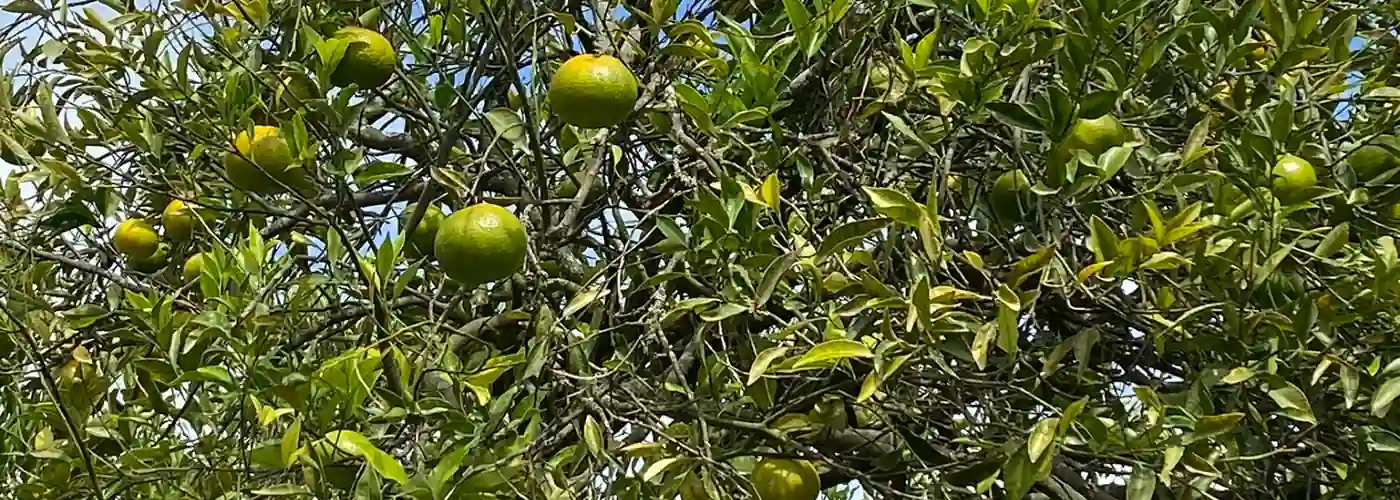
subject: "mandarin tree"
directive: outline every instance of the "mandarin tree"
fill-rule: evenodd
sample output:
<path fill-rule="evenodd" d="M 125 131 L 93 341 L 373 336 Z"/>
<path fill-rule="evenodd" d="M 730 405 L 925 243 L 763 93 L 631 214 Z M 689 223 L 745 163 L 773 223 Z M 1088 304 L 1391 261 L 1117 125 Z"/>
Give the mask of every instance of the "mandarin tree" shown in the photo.
<path fill-rule="evenodd" d="M 1394 498 L 1400 494 L 1400 349 L 1395 338 L 1400 307 L 1400 178 L 1397 10 L 1392 1 L 1216 0 L 404 0 L 3 0 L 0 166 L 0 499 L 663 499 L 1030 498 L 1064 500 Z"/>

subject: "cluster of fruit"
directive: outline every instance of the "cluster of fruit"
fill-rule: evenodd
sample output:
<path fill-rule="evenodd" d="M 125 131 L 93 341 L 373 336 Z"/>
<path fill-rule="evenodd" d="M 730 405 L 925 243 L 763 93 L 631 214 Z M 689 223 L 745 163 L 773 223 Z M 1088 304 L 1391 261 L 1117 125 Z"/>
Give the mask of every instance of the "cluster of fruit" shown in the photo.
<path fill-rule="evenodd" d="M 1122 145 L 1132 139 L 1132 133 L 1111 115 L 1104 115 L 1097 118 L 1079 120 L 1070 128 L 1069 133 L 1061 145 L 1062 151 L 1072 154 L 1080 150 L 1096 158 L 1114 147 Z M 1270 192 L 1282 203 L 1298 203 L 1306 200 L 1313 192 L 1319 181 L 1315 167 L 1306 159 L 1290 154 L 1279 155 L 1268 174 Z M 1017 221 L 1028 213 L 1032 196 L 1030 180 L 1022 170 L 1011 170 L 1001 174 L 996 178 L 990 191 L 990 205 L 997 216 L 1006 221 Z M 1347 159 L 1360 182 L 1367 182 L 1400 166 L 1400 140 L 1388 135 L 1383 135 L 1353 151 Z M 1400 219 L 1400 204 L 1395 204 L 1388 211 L 1392 218 Z"/>
<path fill-rule="evenodd" d="M 436 257 L 445 275 L 472 286 L 506 278 L 522 269 L 528 244 L 524 227 L 514 213 L 499 206 L 483 203 L 457 210 L 447 217 L 439 206 L 428 207 L 422 220 L 408 237 L 409 254 L 419 257 Z M 553 112 L 568 124 L 586 128 L 604 128 L 619 124 L 630 114 L 638 98 L 638 81 L 622 62 L 610 56 L 586 54 L 572 57 L 559 68 L 550 84 L 549 95 Z M 222 157 L 227 180 L 238 190 L 263 195 L 275 195 L 291 190 L 306 192 L 315 186 L 306 169 L 299 166 L 280 127 L 260 124 L 233 137 L 233 148 Z M 381 33 L 354 26 L 340 29 L 333 36 L 345 43 L 346 50 L 329 81 L 339 87 L 378 88 L 389 81 L 400 64 L 394 47 Z M 156 272 L 166 267 L 169 251 L 152 225 L 142 219 L 129 219 L 121 223 L 112 237 L 115 248 L 127 257 L 130 266 L 139 272 Z M 160 222 L 169 238 L 186 242 L 200 223 L 199 216 L 181 200 L 174 200 L 162 214 Z M 293 78 L 288 80 L 289 96 L 303 100 L 314 97 L 315 85 Z M 187 281 L 199 278 L 204 256 L 196 253 L 184 263 L 184 276 Z M 569 176 L 561 185 L 558 192 L 571 197 L 579 182 Z"/>

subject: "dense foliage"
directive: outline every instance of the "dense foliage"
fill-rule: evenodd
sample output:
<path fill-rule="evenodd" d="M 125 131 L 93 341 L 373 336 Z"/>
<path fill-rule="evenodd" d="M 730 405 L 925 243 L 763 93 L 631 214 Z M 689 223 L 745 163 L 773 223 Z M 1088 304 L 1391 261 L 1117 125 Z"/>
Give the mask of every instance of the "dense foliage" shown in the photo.
<path fill-rule="evenodd" d="M 0 142 L 7 168 L 0 225 L 0 499 L 485 498 L 753 499 L 749 476 L 758 458 L 803 458 L 816 467 L 826 498 L 1396 498 L 1400 463 L 1400 350 L 1393 346 L 1400 303 L 1400 162 L 1391 133 L 1399 120 L 1397 8 L 1385 0 L 545 0 L 233 0 L 127 1 L 11 0 L 3 7 Z M 431 244 L 409 236 L 448 213 L 482 202 L 510 207 L 529 234 L 524 270 L 475 288 L 445 277 Z M 562 63 L 580 52 L 613 55 L 636 75 L 639 98 L 618 126 L 591 130 L 564 124 L 550 102 L 549 82 Z M 136 260 L 112 243 L 119 222 L 145 218 L 161 235 L 159 252 Z M 225 164 L 255 155 L 286 170 L 247 174 L 285 189 L 234 188 Z M 333 35 L 348 25 L 380 32 L 398 55 L 370 37 L 356 45 Z M 257 125 L 278 127 L 287 147 L 261 149 Z M 183 219 L 162 217 L 173 199 L 187 204 Z"/>

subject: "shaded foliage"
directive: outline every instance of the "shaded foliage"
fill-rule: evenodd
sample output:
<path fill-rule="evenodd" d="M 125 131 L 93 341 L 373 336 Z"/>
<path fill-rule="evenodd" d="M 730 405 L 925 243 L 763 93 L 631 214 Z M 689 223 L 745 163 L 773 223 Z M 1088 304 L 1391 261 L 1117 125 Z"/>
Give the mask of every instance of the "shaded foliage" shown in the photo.
<path fill-rule="evenodd" d="M 1272 0 L 840 0 L 464 1 L 396 2 L 292 0 L 156 3 L 14 0 L 7 4 L 0 147 L 13 168 L 4 182 L 0 253 L 0 365 L 4 498 L 667 498 L 752 498 L 745 476 L 759 456 L 805 458 L 817 466 L 828 498 L 1259 498 L 1394 497 L 1399 448 L 1394 333 L 1400 304 L 1396 170 L 1357 175 L 1347 155 L 1396 128 L 1396 8 L 1388 2 Z M 526 268 L 511 278 L 469 290 L 444 277 L 435 258 L 404 243 L 433 203 L 450 211 L 483 201 L 512 207 L 531 238 Z M 618 56 L 638 77 L 641 98 L 628 120 L 611 130 L 579 130 L 550 115 L 548 77 L 580 50 Z M 221 160 L 254 124 L 279 126 L 310 185 L 280 194 L 244 193 L 228 184 Z M 134 268 L 110 244 L 112 229 L 126 217 L 158 221 L 170 200 L 184 200 L 198 216 L 191 239 L 170 237 L 165 268 Z M 333 88 L 331 77 L 346 48 L 328 37 L 347 24 L 378 29 L 399 49 L 397 73 L 379 89 Z M 1112 114 L 1132 136 L 1097 155 L 1067 145 L 1076 122 Z M 1318 184 L 1275 196 L 1274 163 L 1292 154 L 1315 166 Z M 203 270 L 187 283 L 181 266 L 199 253 Z"/>

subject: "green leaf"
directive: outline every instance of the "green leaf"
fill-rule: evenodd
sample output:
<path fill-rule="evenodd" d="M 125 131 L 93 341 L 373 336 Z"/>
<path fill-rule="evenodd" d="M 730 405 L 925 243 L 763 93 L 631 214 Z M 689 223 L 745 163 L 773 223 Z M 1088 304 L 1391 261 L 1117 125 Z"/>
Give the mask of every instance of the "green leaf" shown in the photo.
<path fill-rule="evenodd" d="M 264 496 L 311 496 L 312 492 L 306 486 L 294 484 L 282 484 L 249 491 L 249 494 Z"/>
<path fill-rule="evenodd" d="M 890 123 L 893 127 L 903 135 L 918 144 L 926 154 L 933 154 L 933 150 L 931 146 L 905 122 L 903 118 L 883 111 L 880 112 Z"/>
<path fill-rule="evenodd" d="M 362 13 L 357 19 L 358 25 L 370 29 L 376 29 L 379 25 L 381 14 L 381 9 L 376 6 Z"/>
<path fill-rule="evenodd" d="M 409 482 L 406 472 L 402 465 L 392 456 L 379 449 L 367 438 L 358 432 L 346 430 L 328 432 L 324 438 L 343 452 L 350 455 L 364 458 L 376 472 L 382 476 L 393 480 L 401 485 L 405 485 Z"/>
<path fill-rule="evenodd" d="M 648 465 L 642 474 L 642 480 L 646 482 L 650 482 L 671 468 L 688 459 L 672 457 L 658 460 Z"/>
<path fill-rule="evenodd" d="M 1279 104 L 1275 107 L 1273 116 L 1270 125 L 1270 134 L 1275 142 L 1285 142 L 1293 129 L 1294 109 L 1292 99 L 1280 93 L 1280 99 Z"/>
<path fill-rule="evenodd" d="M 1088 245 L 1095 256 L 1097 262 L 1101 263 L 1116 259 L 1118 252 L 1119 240 L 1111 228 L 1101 219 L 1097 215 L 1091 216 L 1090 237 Z"/>
<path fill-rule="evenodd" d="M 505 370 L 502 366 L 493 368 L 487 368 L 469 376 L 464 380 L 464 384 L 473 392 L 479 402 L 484 405 L 489 403 L 492 399 L 491 387 L 494 383 Z"/>
<path fill-rule="evenodd" d="M 528 145 L 527 140 L 526 125 L 515 110 L 508 108 L 496 108 L 486 113 L 486 119 L 496 133 L 496 137 L 504 139 L 517 148 L 524 148 Z"/>
<path fill-rule="evenodd" d="M 1070 430 L 1075 420 L 1080 416 L 1087 405 L 1088 401 L 1088 396 L 1081 398 L 1068 406 L 1063 412 L 1059 422 L 1059 427 L 1057 431 L 1061 436 Z"/>
<path fill-rule="evenodd" d="M 775 210 L 780 209 L 781 198 L 779 181 L 776 172 L 769 174 L 762 183 L 759 190 L 759 197 L 768 208 Z"/>
<path fill-rule="evenodd" d="M 1256 271 L 1251 288 L 1256 288 L 1263 284 L 1273 273 L 1278 266 L 1286 259 L 1294 247 L 1290 244 L 1274 252 Z"/>
<path fill-rule="evenodd" d="M 724 303 L 717 307 L 700 312 L 701 319 L 707 322 L 718 322 L 749 311 L 749 308 L 735 303 Z"/>
<path fill-rule="evenodd" d="M 1031 275 L 1044 269 L 1051 261 L 1057 250 L 1056 246 L 1051 245 L 1040 248 L 1032 254 L 1021 259 L 1013 266 L 1011 277 L 1010 286 L 1015 287 L 1019 287 Z"/>
<path fill-rule="evenodd" d="M 1395 399 L 1400 396 L 1400 378 L 1392 378 L 1384 383 L 1374 394 L 1371 401 L 1371 413 L 1377 418 L 1384 418 L 1389 411 Z"/>
<path fill-rule="evenodd" d="M 748 377 L 745 385 L 752 385 L 759 380 L 766 372 L 768 368 L 774 361 L 783 356 L 788 352 L 788 348 L 779 346 L 766 349 L 756 357 L 748 372 Z"/>
<path fill-rule="evenodd" d="M 349 42 L 344 39 L 335 37 L 331 37 L 322 40 L 316 44 L 316 50 L 320 60 L 321 64 L 317 71 L 318 81 L 322 88 L 328 88 L 329 80 L 329 76 L 334 73 L 345 53 L 348 48 Z"/>
<path fill-rule="evenodd" d="M 813 260 L 819 262 L 839 250 L 859 242 L 878 230 L 885 228 L 888 224 L 888 220 L 884 218 L 873 218 L 860 220 L 841 225 L 835 229 L 823 239 Z"/>
<path fill-rule="evenodd" d="M 917 226 L 919 218 L 923 211 L 921 206 L 915 202 L 902 192 L 887 188 L 881 188 L 861 187 L 870 199 L 877 212 L 907 226 Z"/>
<path fill-rule="evenodd" d="M 1291 419 L 1313 424 L 1317 423 L 1306 395 L 1292 383 L 1285 383 L 1284 387 L 1273 390 L 1268 393 L 1275 403 L 1283 409 L 1283 415 Z"/>
<path fill-rule="evenodd" d="M 368 186 L 378 181 L 401 177 L 411 173 L 414 169 L 395 162 L 380 161 L 371 163 L 360 168 L 355 171 L 354 176 L 357 185 L 362 186 Z"/>
<path fill-rule="evenodd" d="M 684 83 L 678 83 L 673 86 L 676 97 L 684 112 L 693 119 L 702 131 L 711 131 L 714 127 L 712 113 L 708 100 L 694 88 Z"/>
<path fill-rule="evenodd" d="M 221 366 L 207 366 L 201 367 L 194 371 L 186 372 L 176 381 L 210 381 L 217 382 L 227 387 L 233 387 L 234 383 L 228 370 Z"/>
<path fill-rule="evenodd" d="M 1183 447 L 1175 446 L 1166 449 L 1163 453 L 1163 465 L 1158 476 L 1159 480 L 1165 483 L 1169 483 L 1171 478 L 1170 474 L 1179 462 L 1185 451 Z"/>
<path fill-rule="evenodd" d="M 1244 367 L 1238 367 L 1231 370 L 1221 381 L 1226 384 L 1231 385 L 1237 384 L 1249 380 L 1255 376 L 1254 370 Z"/>
<path fill-rule="evenodd" d="M 1181 155 L 1181 163 L 1182 167 L 1189 166 L 1202 157 L 1208 152 L 1204 145 L 1209 136 L 1210 128 L 1212 121 L 1212 115 L 1206 115 L 1204 119 L 1200 120 L 1192 129 L 1183 147 Z"/>
<path fill-rule="evenodd" d="M 1111 179 L 1127 162 L 1132 156 L 1134 148 L 1127 146 L 1115 146 L 1104 153 L 1098 160 L 1098 167 L 1103 171 L 1102 176 L 1103 180 Z"/>
<path fill-rule="evenodd" d="M 1019 341 L 1020 335 L 1018 322 L 1020 316 L 1018 312 L 1003 302 L 999 304 L 997 317 L 998 333 L 997 337 L 998 341 L 998 346 L 1005 352 L 1011 355 L 1015 355 L 1019 350 Z"/>
<path fill-rule="evenodd" d="M 1002 478 L 1005 485 L 1006 496 L 1007 500 L 1020 500 L 1026 496 L 1034 482 L 1035 468 L 1033 463 L 1029 458 L 1027 450 L 1023 448 L 1006 460 L 1002 470 Z"/>
<path fill-rule="evenodd" d="M 1111 112 L 1121 92 L 1109 89 L 1093 92 L 1083 97 L 1080 103 L 1080 117 L 1098 117 Z"/>
<path fill-rule="evenodd" d="M 1205 416 L 1197 419 L 1191 436 L 1193 441 L 1207 439 L 1231 432 L 1245 415 L 1242 413 L 1229 413 L 1219 415 Z"/>
<path fill-rule="evenodd" d="M 1315 249 L 1315 254 L 1319 257 L 1328 258 L 1335 254 L 1347 244 L 1349 240 L 1350 227 L 1348 222 L 1343 222 L 1331 229 Z"/>
<path fill-rule="evenodd" d="M 1033 462 L 1038 462 L 1042 454 L 1056 439 L 1060 418 L 1052 417 L 1041 420 L 1035 427 L 1028 438 L 1026 448 L 1029 460 Z"/>
<path fill-rule="evenodd" d="M 583 310 L 595 302 L 600 298 L 608 295 L 609 290 L 604 288 L 591 287 L 582 290 L 569 301 L 559 318 L 563 319 L 572 317 L 577 313 Z"/>
<path fill-rule="evenodd" d="M 472 447 L 467 445 L 458 445 L 452 452 L 445 455 L 434 467 L 428 479 L 430 487 L 434 492 L 441 492 L 448 480 L 452 479 L 461 466 L 462 462 Z"/>
<path fill-rule="evenodd" d="M 763 119 L 769 116 L 767 107 L 758 107 L 745 110 L 735 114 L 723 123 L 724 128 L 730 128 L 735 125 L 748 123 L 757 120 Z"/>
<path fill-rule="evenodd" d="M 936 26 L 934 30 L 921 38 L 915 49 L 915 61 L 917 65 L 916 69 L 921 69 L 930 61 L 936 47 L 937 37 L 939 34 L 940 28 Z"/>
<path fill-rule="evenodd" d="M 59 119 L 56 105 L 54 101 L 53 88 L 47 80 L 42 80 L 35 100 L 40 104 L 46 137 L 50 140 L 66 144 L 71 144 L 66 128 Z"/>
<path fill-rule="evenodd" d="M 50 10 L 31 0 L 14 0 L 6 5 L 3 9 L 4 11 L 22 14 L 31 14 L 43 16 L 47 16 Z"/>
<path fill-rule="evenodd" d="M 85 304 L 62 312 L 61 314 L 67 322 L 67 326 L 71 328 L 78 329 L 86 328 L 107 315 L 109 313 L 102 307 L 95 304 Z"/>
<path fill-rule="evenodd" d="M 359 475 L 354 488 L 353 496 L 353 500 L 383 500 L 382 492 L 383 486 L 378 474 L 363 473 Z"/>
<path fill-rule="evenodd" d="M 1355 404 L 1359 391 L 1360 384 L 1359 377 L 1359 371 L 1345 364 L 1339 369 L 1339 375 L 1342 383 L 1346 409 L 1352 408 Z"/>
<path fill-rule="evenodd" d="M 766 304 L 783 278 L 796 262 L 799 256 L 799 252 L 795 249 L 772 261 L 764 274 L 753 303 L 752 309 L 755 313 Z"/>
<path fill-rule="evenodd" d="M 596 457 L 600 457 L 604 456 L 605 450 L 605 446 L 601 429 L 599 425 L 591 414 L 586 416 L 584 426 L 584 438 L 586 445 L 591 453 Z"/>
<path fill-rule="evenodd" d="M 1128 481 L 1126 500 L 1151 500 L 1156 486 L 1156 478 L 1151 470 L 1142 466 L 1135 468 Z"/>
<path fill-rule="evenodd" d="M 1159 242 L 1163 242 L 1167 240 L 1167 227 L 1160 213 L 1155 204 L 1146 198 L 1139 198 L 1139 205 L 1143 207 L 1143 210 L 1147 215 L 1153 231 L 1153 238 Z"/>
<path fill-rule="evenodd" d="M 1033 106 L 1022 103 L 1000 102 L 993 102 L 986 105 L 987 110 L 999 121 L 1006 125 L 1034 132 L 1043 132 L 1045 128 L 1043 119 L 1037 115 Z"/>
<path fill-rule="evenodd" d="M 290 467 L 294 462 L 294 457 L 296 452 L 300 446 L 299 442 L 301 427 L 301 419 L 295 419 L 285 432 L 280 442 L 280 451 L 282 462 L 285 467 Z"/>
<path fill-rule="evenodd" d="M 996 299 L 1004 306 L 1015 312 L 1019 312 L 1021 308 L 1020 296 L 1006 284 L 1001 284 L 996 291 Z"/>
<path fill-rule="evenodd" d="M 985 370 L 987 363 L 987 357 L 991 346 L 996 340 L 998 331 L 997 324 L 993 323 L 987 323 L 978 329 L 971 348 L 971 352 L 973 359 L 979 370 Z"/>
<path fill-rule="evenodd" d="M 858 394 L 856 400 L 857 403 L 863 403 L 873 396 L 879 389 L 882 379 L 877 372 L 872 372 L 866 376 L 862 384 L 861 389 Z"/>
<path fill-rule="evenodd" d="M 825 342 L 814 347 L 797 359 L 792 368 L 796 370 L 825 367 L 835 362 L 852 358 L 869 358 L 874 356 L 871 350 L 864 344 L 856 341 L 844 339 L 838 339 Z"/>

